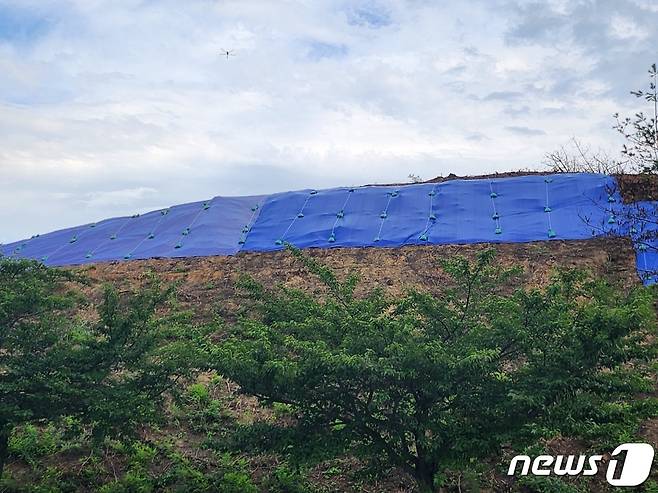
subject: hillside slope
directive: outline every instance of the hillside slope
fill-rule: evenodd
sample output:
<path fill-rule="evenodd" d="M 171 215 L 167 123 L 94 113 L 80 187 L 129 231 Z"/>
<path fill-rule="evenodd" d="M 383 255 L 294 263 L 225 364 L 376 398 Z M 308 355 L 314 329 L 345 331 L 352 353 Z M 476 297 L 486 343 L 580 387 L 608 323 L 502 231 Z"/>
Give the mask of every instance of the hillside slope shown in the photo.
<path fill-rule="evenodd" d="M 639 285 L 636 247 L 629 236 L 599 235 L 592 238 L 588 230 L 588 239 L 543 238 L 539 241 L 515 242 L 482 242 L 458 245 L 419 243 L 392 248 L 308 248 L 309 255 L 332 268 L 341 279 L 354 272 L 360 279 L 357 295 L 379 287 L 395 295 L 412 288 L 437 292 L 446 287 L 447 278 L 438 265 L 438 259 L 459 255 L 471 258 L 484 249 L 495 248 L 499 265 L 523 267 L 522 283 L 526 286 L 543 286 L 555 269 L 577 267 L 625 287 Z M 240 251 L 230 255 L 195 256 L 176 258 L 121 259 L 87 263 L 74 267 L 93 281 L 87 289 L 93 300 L 99 300 L 103 283 L 109 282 L 126 291 L 141 285 L 152 272 L 167 282 L 178 282 L 180 306 L 191 309 L 198 321 L 222 320 L 231 323 L 245 306 L 245 299 L 235 284 L 243 275 L 250 275 L 267 286 L 279 284 L 303 288 L 312 293 L 323 289 L 287 251 L 276 248 L 271 251 Z M 200 471 L 210 472 L 226 467 L 224 456 L 215 451 L 236 432 L 236 426 L 286 421 L 292 418 L 278 410 L 260 406 L 256 399 L 242 395 L 234 383 L 209 375 L 203 375 L 197 383 L 217 406 L 219 411 L 193 399 L 173 407 L 167 423 L 157 430 L 145 429 L 139 437 L 144 447 L 154 447 L 153 458 L 147 467 L 140 465 L 144 475 L 156 478 L 184 459 Z M 38 460 L 17 457 L 9 466 L 10 473 L 30 490 L 51 473 L 77 486 L 70 491 L 95 491 L 86 475 L 109 484 L 134 474 L 134 454 L 124 449 L 109 448 L 90 465 L 87 447 L 77 444 L 73 447 L 51 448 Z M 402 471 L 390 470 L 387 476 L 369 476 L 362 462 L 349 458 L 323 462 L 303 472 L 310 491 L 343 492 L 413 492 L 413 483 Z M 303 491 L 272 486 L 272 480 L 285 465 L 285 459 L 275 453 L 241 451 L 231 461 L 240 461 L 242 470 L 261 491 Z M 652 184 L 617 178 L 624 199 L 646 200 L 652 198 Z M 568 437 L 561 437 L 546 444 L 555 453 L 586 453 L 588 444 Z M 658 448 L 658 422 L 657 418 L 644 421 L 639 431 L 640 438 Z M 510 491 L 509 479 L 488 472 L 487 482 L 494 491 Z M 594 478 L 588 491 L 608 491 L 604 478 Z M 44 447 L 38 439 L 31 447 Z M 106 491 L 132 491 L 127 488 Z M 651 478 L 658 477 L 655 467 Z"/>

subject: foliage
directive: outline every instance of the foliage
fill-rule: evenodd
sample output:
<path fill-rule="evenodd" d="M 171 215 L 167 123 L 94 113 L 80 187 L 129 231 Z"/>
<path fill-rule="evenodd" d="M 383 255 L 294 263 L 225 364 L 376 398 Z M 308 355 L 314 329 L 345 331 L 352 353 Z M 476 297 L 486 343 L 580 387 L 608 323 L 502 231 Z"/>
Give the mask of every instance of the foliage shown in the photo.
<path fill-rule="evenodd" d="M 553 477 L 546 477 L 529 475 L 521 478 L 520 483 L 532 492 L 541 493 L 587 493 L 588 489 L 578 485 L 565 482 L 561 479 Z"/>
<path fill-rule="evenodd" d="M 627 157 L 637 170 L 643 172 L 658 173 L 658 120 L 657 81 L 658 72 L 655 62 L 649 69 L 649 87 L 644 90 L 631 91 L 632 95 L 645 101 L 651 107 L 649 116 L 642 111 L 637 112 L 633 117 L 620 118 L 618 112 L 614 115 L 616 122 L 615 128 L 627 141 L 622 150 L 622 154 Z"/>
<path fill-rule="evenodd" d="M 264 485 L 267 491 L 271 493 L 309 493 L 313 491 L 307 483 L 306 479 L 297 471 L 291 469 L 291 468 L 284 464 L 276 468 L 271 476 L 267 480 Z"/>
<path fill-rule="evenodd" d="M 110 286 L 105 289 L 102 301 L 98 306 L 89 304 L 76 289 L 80 287 L 80 279 L 65 271 L 48 268 L 34 261 L 0 258 L 0 474 L 6 460 L 11 432 L 17 425 L 55 421 L 63 417 L 73 417 L 92 428 L 94 436 L 99 439 L 108 434 L 129 432 L 137 426 L 159 418 L 166 393 L 171 390 L 177 380 L 191 375 L 200 363 L 206 332 L 191 325 L 183 315 L 167 316 L 158 312 L 172 296 L 172 289 L 163 289 L 154 278 L 140 292 L 121 295 Z"/>
<path fill-rule="evenodd" d="M 61 439 L 59 431 L 52 425 L 48 426 L 43 429 L 38 428 L 32 424 L 28 424 L 21 428 L 14 428 L 9 441 L 9 452 L 14 456 L 19 457 L 31 464 L 36 464 L 42 457 L 47 456 L 56 452 Z"/>
<path fill-rule="evenodd" d="M 78 454 L 67 454 L 66 459 L 45 449 L 72 450 L 61 434 L 36 430 L 28 424 L 25 431 L 16 432 L 17 440 L 12 437 L 12 443 L 17 441 L 23 453 L 26 444 L 28 451 L 39 451 L 37 460 L 29 462 L 31 468 L 30 481 L 22 474 L 20 482 L 5 477 L 0 483 L 0 493 L 23 492 L 98 491 L 104 493 L 124 493 L 166 491 L 185 493 L 256 493 L 257 489 L 249 475 L 247 460 L 228 454 L 200 454 L 196 449 L 184 455 L 169 437 L 161 441 L 125 440 L 105 440 L 102 446 L 83 452 L 79 461 L 68 462 Z M 282 467 L 280 472 L 274 472 L 267 482 L 272 491 L 302 491 L 303 479 Z M 81 443 L 83 450 L 87 446 Z M 292 489 L 286 490 L 289 485 Z"/>
<path fill-rule="evenodd" d="M 196 383 L 189 386 L 186 391 L 179 396 L 176 404 L 170 407 L 170 412 L 179 422 L 183 422 L 191 429 L 198 432 L 205 432 L 209 436 L 224 429 L 230 420 L 230 416 L 222 401 L 217 394 L 220 386 L 219 379 L 213 379 L 207 385 L 202 383 Z"/>
<path fill-rule="evenodd" d="M 646 493 L 658 493 L 658 482 L 651 480 L 650 480 L 646 482 L 644 486 L 645 490 Z"/>
<path fill-rule="evenodd" d="M 655 355 L 655 347 L 645 344 L 647 333 L 656 329 L 650 291 L 639 289 L 627 293 L 575 270 L 559 272 L 544 289 L 514 290 L 515 273 L 497 267 L 492 250 L 479 254 L 474 262 L 458 257 L 441 261 L 442 268 L 452 279 L 439 295 L 413 291 L 395 299 L 376 289 L 362 297 L 355 296 L 356 278 L 341 281 L 327 268 L 294 249 L 293 254 L 324 283 L 326 293 L 315 296 L 299 290 L 283 287 L 267 289 L 250 279 L 242 283 L 258 307 L 258 315 L 241 319 L 217 348 L 213 359 L 219 372 L 237 382 L 245 393 L 255 395 L 264 403 L 284 403 L 298 413 L 297 430 L 309 430 L 307 442 L 323 429 L 327 443 L 349 443 L 352 449 L 375 461 L 384 460 L 405 470 L 415 478 L 422 489 L 430 490 L 454 471 L 470 471 L 479 460 L 497 455 L 503 443 L 522 447 L 544 433 L 574 432 L 615 421 L 603 404 L 616 405 L 623 410 L 633 393 L 651 389 L 651 380 L 641 374 L 631 379 L 623 378 L 625 365 L 632 361 L 637 367 Z"/>
<path fill-rule="evenodd" d="M 166 447 L 157 447 L 138 442 L 132 445 L 127 472 L 121 478 L 102 486 L 99 491 L 103 493 L 117 493 L 167 491 L 186 493 L 254 493 L 258 491 L 251 479 L 246 469 L 246 461 L 226 455 L 219 457 L 219 461 L 211 467 L 194 461 Z M 158 472 L 157 468 L 150 467 L 156 460 L 170 464 L 164 472 Z"/>

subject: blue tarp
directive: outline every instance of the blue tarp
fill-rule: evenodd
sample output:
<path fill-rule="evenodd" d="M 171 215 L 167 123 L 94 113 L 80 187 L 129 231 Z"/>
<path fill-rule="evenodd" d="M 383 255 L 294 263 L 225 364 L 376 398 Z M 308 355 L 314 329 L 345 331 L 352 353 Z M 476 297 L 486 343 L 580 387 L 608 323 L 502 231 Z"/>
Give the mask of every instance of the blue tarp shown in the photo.
<path fill-rule="evenodd" d="M 240 248 L 244 236 L 258 215 L 265 196 L 246 197 L 216 197 L 210 200 L 179 205 L 141 215 L 121 217 L 37 236 L 30 239 L 3 246 L 2 253 L 7 256 L 25 257 L 40 260 L 49 265 L 71 265 L 102 261 L 167 257 L 186 257 L 236 254 Z"/>
<path fill-rule="evenodd" d="M 623 207 L 614 178 L 597 174 L 557 174 L 548 176 L 534 175 L 509 178 L 446 181 L 442 183 L 294 191 L 265 196 L 241 197 L 216 197 L 208 201 L 185 204 L 137 216 L 116 218 L 37 236 L 30 239 L 2 246 L 3 255 L 38 259 L 49 265 L 69 265 L 112 260 L 223 255 L 232 255 L 240 251 L 270 251 L 280 249 L 288 242 L 300 248 L 317 247 L 396 247 L 413 244 L 459 244 L 485 242 L 526 242 L 551 239 L 568 240 L 584 239 L 608 233 L 638 235 L 631 227 L 616 220 Z M 658 255 L 640 248 L 637 241 L 639 270 L 657 270 Z"/>
<path fill-rule="evenodd" d="M 644 283 L 648 285 L 658 282 L 658 242 L 658 202 L 643 201 L 627 205 L 627 211 L 625 215 L 628 219 L 628 224 L 625 228 L 633 240 L 634 245 L 636 252 L 637 271 Z"/>
<path fill-rule="evenodd" d="M 282 248 L 281 243 L 288 242 L 299 247 L 331 247 L 364 246 L 395 247 L 411 244 L 438 244 L 492 242 L 524 242 L 550 239 L 583 239 L 592 237 L 592 230 L 584 221 L 584 217 L 605 216 L 599 205 L 621 203 L 613 179 L 602 175 L 562 174 L 551 176 L 530 176 L 484 180 L 457 180 L 436 184 L 422 184 L 397 187 L 383 186 L 344 188 L 316 191 L 308 190 L 278 194 L 267 198 L 257 221 L 248 236 L 244 249 L 252 251 L 266 251 Z M 608 202 L 610 192 L 615 203 Z"/>

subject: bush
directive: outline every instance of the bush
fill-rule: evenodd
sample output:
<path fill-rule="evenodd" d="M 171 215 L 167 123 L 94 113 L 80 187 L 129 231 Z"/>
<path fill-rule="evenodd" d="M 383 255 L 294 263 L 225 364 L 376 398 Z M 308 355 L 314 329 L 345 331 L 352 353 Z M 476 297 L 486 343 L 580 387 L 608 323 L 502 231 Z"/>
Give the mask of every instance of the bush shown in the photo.
<path fill-rule="evenodd" d="M 161 315 L 162 309 L 172 297 L 173 289 L 163 289 L 154 279 L 141 291 L 120 296 L 111 286 L 105 289 L 103 300 L 96 308 L 96 313 L 83 315 L 83 308 L 88 308 L 85 298 L 77 290 L 82 280 L 70 273 L 57 269 L 51 269 L 32 261 L 0 258 L 0 476 L 7 456 L 11 433 L 15 426 L 59 420 L 65 418 L 90 426 L 97 440 L 110 433 L 130 432 L 139 425 L 160 419 L 166 394 L 172 390 L 177 380 L 191 376 L 204 361 L 202 346 L 206 339 L 206 330 L 194 327 L 181 314 Z"/>

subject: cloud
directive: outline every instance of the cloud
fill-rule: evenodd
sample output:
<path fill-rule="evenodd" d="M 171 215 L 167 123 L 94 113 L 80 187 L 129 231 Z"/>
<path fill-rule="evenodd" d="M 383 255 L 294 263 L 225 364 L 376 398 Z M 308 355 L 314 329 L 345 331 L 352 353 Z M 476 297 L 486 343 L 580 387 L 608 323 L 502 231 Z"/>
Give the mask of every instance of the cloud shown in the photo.
<path fill-rule="evenodd" d="M 518 134 L 524 136 L 539 136 L 546 135 L 545 131 L 522 126 L 506 126 L 505 129 L 513 133 Z"/>
<path fill-rule="evenodd" d="M 610 31 L 612 36 L 621 40 L 635 39 L 640 40 L 646 39 L 649 35 L 649 31 L 634 21 L 633 19 L 617 14 L 611 19 L 610 26 Z"/>
<path fill-rule="evenodd" d="M 372 2 L 368 2 L 358 6 L 352 6 L 348 8 L 347 13 L 350 24 L 369 27 L 370 28 L 380 28 L 388 26 L 392 24 L 391 12 L 383 5 Z"/>
<path fill-rule="evenodd" d="M 343 44 L 334 44 L 315 41 L 308 43 L 308 57 L 313 60 L 317 60 L 325 58 L 337 58 L 346 56 L 348 52 L 347 46 Z"/>
<path fill-rule="evenodd" d="M 617 99 L 628 95 L 629 90 L 645 82 L 644 69 L 655 61 L 658 35 L 654 27 L 658 21 L 658 10 L 653 3 L 642 0 L 590 0 L 586 1 L 557 2 L 553 1 L 536 3 L 510 2 L 505 4 L 510 20 L 505 37 L 509 45 L 516 46 L 553 47 L 559 52 L 573 59 L 580 59 L 585 65 L 570 74 L 560 73 L 549 76 L 563 79 L 562 83 L 556 83 L 555 94 L 560 95 L 576 92 L 581 83 L 596 83 L 606 87 L 605 95 Z"/>
<path fill-rule="evenodd" d="M 559 38 L 561 34 L 569 30 L 570 26 L 569 17 L 565 12 L 552 8 L 550 2 L 538 2 L 520 3 L 511 2 L 512 10 L 516 15 L 516 20 L 505 34 L 507 40 L 511 42 L 535 42 L 550 41 Z"/>
<path fill-rule="evenodd" d="M 137 187 L 118 190 L 87 192 L 75 197 L 69 197 L 80 202 L 86 206 L 97 207 L 103 207 L 120 205 L 121 206 L 133 206 L 143 200 L 151 198 L 158 193 L 155 189 L 146 187 Z"/>
<path fill-rule="evenodd" d="M 0 0 L 0 243 L 40 232 L 218 195 L 259 194 L 297 188 L 399 182 L 412 173 L 427 177 L 453 172 L 480 173 L 538 166 L 544 153 L 576 137 L 614 153 L 619 146 L 611 127 L 611 113 L 635 111 L 639 102 L 627 93 L 646 82 L 646 69 L 656 55 L 658 13 L 651 2 L 613 0 L 525 2 L 511 0 L 444 2 L 381 0 L 331 1 L 207 0 Z M 221 58 L 220 48 L 235 50 L 236 57 Z"/>
<path fill-rule="evenodd" d="M 494 101 L 498 100 L 503 101 L 512 101 L 520 99 L 525 95 L 521 92 L 513 91 L 495 91 L 491 93 L 486 95 L 483 99 L 485 101 Z"/>

